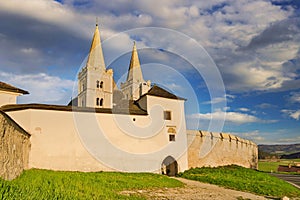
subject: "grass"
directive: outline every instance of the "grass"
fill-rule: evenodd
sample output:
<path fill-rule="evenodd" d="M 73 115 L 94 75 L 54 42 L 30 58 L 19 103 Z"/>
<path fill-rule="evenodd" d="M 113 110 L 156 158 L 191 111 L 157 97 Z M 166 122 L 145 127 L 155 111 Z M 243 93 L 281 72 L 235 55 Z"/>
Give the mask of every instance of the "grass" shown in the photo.
<path fill-rule="evenodd" d="M 12 181 L 5 181 L 0 179 L 0 199 L 144 199 L 139 196 L 125 196 L 118 193 L 124 190 L 144 189 L 170 187 L 178 187 L 183 185 L 181 182 L 161 175 L 149 173 L 131 173 L 109 172 L 95 172 L 91 173 L 75 172 L 64 172 L 45 170 L 32 169 L 26 171 L 19 177 Z"/>
<path fill-rule="evenodd" d="M 205 167 L 203 168 L 197 168 L 191 169 L 179 174 L 179 176 L 189 179 L 213 184 L 236 190 L 249 192 L 261 195 L 276 197 L 281 197 L 285 196 L 292 197 L 300 197 L 300 190 L 282 180 L 281 180 L 266 173 L 233 165 L 229 166 L 212 168 Z"/>
<path fill-rule="evenodd" d="M 300 163 L 300 159 L 282 159 L 274 161 L 270 160 L 259 160 L 258 164 L 258 168 L 260 171 L 269 172 L 278 172 L 277 170 L 279 165 L 284 165 L 288 166 L 288 164 Z"/>

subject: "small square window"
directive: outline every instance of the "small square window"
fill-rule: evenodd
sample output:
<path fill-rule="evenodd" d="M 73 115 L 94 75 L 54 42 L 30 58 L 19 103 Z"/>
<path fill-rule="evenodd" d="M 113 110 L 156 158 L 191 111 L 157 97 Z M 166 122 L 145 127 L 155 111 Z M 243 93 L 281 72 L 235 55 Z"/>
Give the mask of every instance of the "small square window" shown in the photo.
<path fill-rule="evenodd" d="M 169 136 L 169 141 L 175 141 L 175 135 L 171 134 Z"/>
<path fill-rule="evenodd" d="M 171 120 L 171 111 L 164 111 L 164 119 L 167 120 Z"/>

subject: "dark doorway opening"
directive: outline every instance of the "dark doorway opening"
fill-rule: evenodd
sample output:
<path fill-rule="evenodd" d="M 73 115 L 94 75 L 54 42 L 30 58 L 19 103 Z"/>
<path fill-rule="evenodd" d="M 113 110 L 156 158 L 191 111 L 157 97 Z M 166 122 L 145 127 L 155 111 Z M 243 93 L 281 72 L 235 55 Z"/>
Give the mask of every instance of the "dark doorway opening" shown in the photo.
<path fill-rule="evenodd" d="M 161 173 L 165 175 L 172 176 L 176 176 L 178 173 L 178 166 L 177 161 L 171 156 L 169 156 L 165 158 L 162 163 L 161 169 Z"/>

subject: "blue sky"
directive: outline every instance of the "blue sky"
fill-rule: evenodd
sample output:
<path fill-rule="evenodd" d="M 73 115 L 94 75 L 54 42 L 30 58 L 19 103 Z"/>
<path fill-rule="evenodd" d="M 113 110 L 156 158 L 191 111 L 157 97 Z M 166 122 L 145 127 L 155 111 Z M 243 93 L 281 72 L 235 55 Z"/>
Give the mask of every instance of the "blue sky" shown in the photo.
<path fill-rule="evenodd" d="M 212 0 L 207 2 L 194 0 L 153 1 L 139 0 L 127 1 L 121 0 L 111 1 L 107 0 L 91 1 L 69 0 L 53 1 L 49 0 L 31 1 L 12 0 L 0 2 L 0 80 L 28 90 L 31 94 L 20 98 L 19 103 L 67 104 L 71 97 L 78 71 L 87 55 L 95 25 L 95 17 L 99 18 L 100 28 L 106 62 L 108 68 L 113 68 L 116 81 L 121 83 L 128 67 L 133 41 L 136 39 L 145 79 L 149 79 L 178 95 L 187 98 L 186 106 L 187 124 L 188 128 L 229 132 L 254 141 L 259 144 L 282 143 L 300 143 L 300 135 L 300 5 L 299 1 L 285 0 Z"/>

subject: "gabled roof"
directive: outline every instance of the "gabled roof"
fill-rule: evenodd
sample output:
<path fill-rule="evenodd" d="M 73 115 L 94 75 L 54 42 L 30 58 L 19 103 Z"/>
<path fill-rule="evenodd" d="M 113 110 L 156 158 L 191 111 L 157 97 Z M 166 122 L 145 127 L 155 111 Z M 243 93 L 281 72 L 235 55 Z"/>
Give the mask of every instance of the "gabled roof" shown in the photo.
<path fill-rule="evenodd" d="M 29 94 L 29 92 L 13 86 L 11 85 L 0 81 L 0 90 L 5 91 L 17 93 L 22 94 Z"/>
<path fill-rule="evenodd" d="M 147 95 L 160 97 L 172 99 L 182 100 L 186 100 L 186 99 L 179 97 L 171 93 L 160 87 L 156 85 L 154 85 L 148 92 L 143 95 L 141 96 L 143 96 Z"/>

